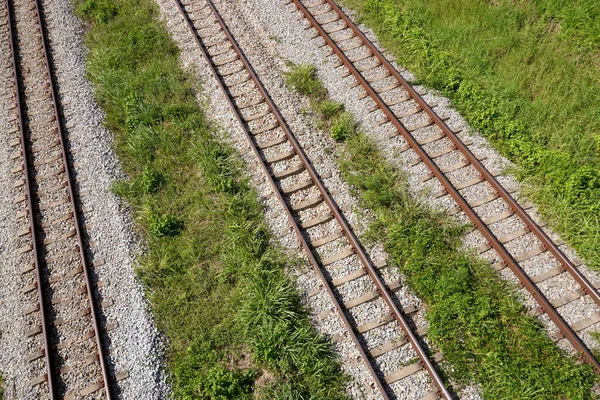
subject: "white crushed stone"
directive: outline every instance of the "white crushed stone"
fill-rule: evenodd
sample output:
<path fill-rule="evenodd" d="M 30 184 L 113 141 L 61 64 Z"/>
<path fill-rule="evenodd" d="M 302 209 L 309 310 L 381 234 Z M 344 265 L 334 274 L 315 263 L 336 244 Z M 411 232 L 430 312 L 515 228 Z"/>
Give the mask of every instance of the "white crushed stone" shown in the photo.
<path fill-rule="evenodd" d="M 284 58 L 288 58 L 297 63 L 309 63 L 317 66 L 317 72 L 333 99 L 342 102 L 357 118 L 367 133 L 373 137 L 388 160 L 398 166 L 407 169 L 411 172 L 409 183 L 411 190 L 417 196 L 438 191 L 442 188 L 437 180 L 431 179 L 424 183 L 418 178 L 430 172 L 420 165 L 409 167 L 416 156 L 412 149 L 398 154 L 398 149 L 405 145 L 405 141 L 399 136 L 389 140 L 390 129 L 387 123 L 376 128 L 375 122 L 382 114 L 367 112 L 373 101 L 368 99 L 358 100 L 359 88 L 350 89 L 348 85 L 355 80 L 351 77 L 343 79 L 340 75 L 346 71 L 345 67 L 334 69 L 336 56 L 328 56 L 325 50 L 314 56 L 315 48 L 323 42 L 320 38 L 308 40 L 313 30 L 294 30 L 288 27 L 293 19 L 284 13 L 279 16 L 273 16 L 272 10 L 280 10 L 285 2 L 278 0 L 264 1 L 277 4 L 259 14 L 267 21 L 281 20 L 266 26 L 273 29 L 269 32 L 283 44 L 278 48 Z M 440 115 L 449 117 L 448 124 L 453 130 L 462 131 L 458 136 L 473 143 L 468 147 L 491 172 L 503 171 L 497 180 L 523 204 L 527 201 L 519 192 L 520 184 L 509 172 L 514 166 L 491 147 L 488 141 L 476 132 L 469 128 L 465 120 L 452 108 L 449 100 L 421 86 L 414 86 L 428 103 L 437 105 L 433 108 Z M 569 293 L 573 287 L 573 280 L 566 274 L 544 283 L 542 291 L 552 300 Z M 578 321 L 591 314 L 600 313 L 600 307 L 594 304 L 558 308 L 561 315 L 571 321 Z M 515 257 L 537 245 L 537 240 L 532 240 L 531 235 L 526 235 L 505 244 Z M 493 225 L 494 232 L 501 237 L 522 228 L 524 224 L 515 218 L 508 218 Z M 491 188 L 485 183 L 460 190 L 467 200 L 474 200 L 489 194 Z M 553 262 L 548 263 L 542 254 L 528 260 L 528 268 L 538 274 L 555 266 Z M 437 198 L 427 195 L 423 199 L 437 208 L 448 209 L 456 207 L 456 203 L 448 195 Z M 496 209 L 489 204 L 476 207 L 476 211 L 486 218 L 504 210 L 506 206 L 494 201 Z M 454 152 L 440 157 L 435 161 L 442 167 L 451 166 L 460 160 Z M 417 139 L 424 139 L 438 132 L 437 126 L 417 129 L 413 134 Z M 464 241 L 466 247 L 476 248 L 484 242 L 482 237 L 472 233 Z M 471 166 L 455 171 L 458 183 L 472 178 Z M 600 282 L 597 274 L 584 266 L 578 268 L 594 284 Z M 598 348 L 598 343 L 589 336 L 587 328 L 581 339 L 591 348 Z M 408 126 L 420 121 L 418 114 L 401 118 Z M 378 46 L 375 35 L 365 26 L 359 25 L 360 29 Z M 576 251 L 563 245 L 561 249 L 572 259 L 576 258 Z M 537 223 L 541 223 L 534 206 L 527 211 Z M 415 79 L 409 72 L 399 68 L 403 76 L 410 81 Z M 482 255 L 496 263 L 496 257 L 491 251 Z M 389 84 L 389 78 L 372 85 L 376 88 Z M 545 226 L 546 233 L 555 240 L 560 237 Z M 361 52 L 359 48 L 346 53 L 353 58 Z M 523 296 L 526 305 L 533 304 L 528 294 Z M 344 9 L 352 20 L 355 16 L 350 10 Z M 287 9 L 293 12 L 295 6 L 289 5 Z M 394 89 L 394 96 L 403 93 Z M 439 150 L 432 145 L 428 149 Z M 460 213 L 458 218 L 464 218 L 464 214 Z M 295 12 L 294 17 L 301 13 Z"/>
<path fill-rule="evenodd" d="M 106 263 L 95 270 L 96 276 L 106 284 L 101 290 L 102 300 L 111 299 L 114 304 L 102 310 L 108 322 L 117 322 L 118 327 L 107 334 L 110 353 L 108 359 L 113 373 L 127 371 L 130 377 L 118 383 L 119 398 L 132 399 L 166 399 L 169 392 L 163 367 L 163 354 L 164 342 L 154 325 L 142 288 L 134 276 L 135 257 L 142 249 L 140 241 L 134 234 L 130 215 L 108 189 L 111 183 L 124 177 L 114 154 L 111 135 L 103 126 L 103 115 L 95 102 L 92 89 L 85 77 L 85 50 L 82 40 L 83 31 L 81 23 L 73 14 L 72 2 L 68 0 L 42 1 L 43 8 L 48 19 L 50 40 L 61 97 L 65 101 L 70 103 L 64 111 L 71 114 L 66 123 L 73 123 L 73 128 L 66 130 L 72 148 L 79 151 L 72 157 L 76 164 L 76 175 L 88 179 L 79 183 L 79 189 L 88 194 L 81 196 L 85 207 L 91 207 L 93 211 L 85 213 L 88 237 L 95 244 L 93 255 L 95 260 L 104 259 Z M 22 228 L 15 218 L 12 203 L 14 192 L 11 188 L 16 176 L 8 171 L 8 154 L 12 152 L 6 142 L 14 138 L 2 135 L 0 150 L 5 156 L 0 161 L 0 191 L 4 200 L 0 206 L 0 253 L 3 263 L 0 272 L 0 349 L 0 370 L 6 381 L 6 398 L 33 399 L 39 396 L 24 377 L 30 375 L 32 368 L 25 360 L 27 350 L 21 346 L 24 336 L 24 319 L 21 312 L 25 305 L 20 290 L 26 283 L 19 271 L 22 265 L 18 263 L 14 250 L 17 246 L 16 230 Z M 8 105 L 13 101 L 2 88 L 0 120 L 1 132 L 7 132 Z M 9 59 L 4 38 L 0 58 L 4 61 Z M 2 69 L 2 81 L 10 73 L 10 69 Z"/>
<path fill-rule="evenodd" d="M 308 106 L 308 101 L 288 91 L 283 80 L 284 62 L 276 53 L 279 46 L 275 40 L 267 35 L 263 19 L 257 17 L 257 12 L 265 12 L 269 4 L 218 2 L 216 5 L 257 72 L 319 173 L 330 173 L 331 177 L 324 180 L 328 189 L 334 196 L 337 203 L 346 211 L 345 216 L 358 234 L 364 231 L 366 219 L 359 219 L 357 213 L 368 216 L 368 210 L 359 210 L 357 199 L 350 195 L 348 188 L 341 179 L 335 160 L 325 149 L 333 149 L 335 145 L 328 136 L 310 127 L 310 119 L 302 115 L 301 109 Z M 292 235 L 288 235 L 289 227 L 282 209 L 254 159 L 254 154 L 248 150 L 246 140 L 208 68 L 172 0 L 159 0 L 158 3 L 169 30 L 182 49 L 182 63 L 187 67 L 193 67 L 203 82 L 204 92 L 199 94 L 199 101 L 210 103 L 212 116 L 219 125 L 228 130 L 229 135 L 223 134 L 243 156 L 250 168 L 249 172 L 260 196 L 264 200 L 267 215 L 280 216 L 269 220 L 273 231 L 281 233 L 280 240 L 285 238 L 290 249 L 299 249 Z M 336 313 L 317 319 L 318 312 L 331 309 L 332 305 L 325 292 L 318 290 L 319 282 L 305 265 L 303 274 L 297 274 L 299 287 L 307 293 L 316 293 L 305 299 L 312 310 L 313 321 L 320 331 L 336 335 L 344 332 Z M 353 361 L 356 350 L 347 339 L 334 344 L 344 362 L 343 369 L 356 378 L 347 389 L 353 397 L 378 398 L 367 386 L 371 379 L 363 365 Z M 424 396 L 431 390 L 431 383 L 417 374 L 394 385 Z M 349 317 L 358 318 L 362 322 L 377 319 L 381 311 L 376 301 L 358 307 L 350 312 Z M 327 266 L 327 271 L 335 277 L 344 275 L 357 269 L 358 263 L 354 256 Z M 334 232 L 337 223 L 333 221 L 308 230 L 308 236 L 315 238 Z M 388 328 L 394 324 L 388 324 L 369 332 L 381 336 L 381 341 L 386 342 L 398 337 L 399 331 Z M 363 295 L 365 287 L 355 283 L 344 289 L 343 299 L 347 300 Z M 404 306 L 420 304 L 416 298 L 405 290 L 399 290 L 400 301 Z M 315 217 L 323 207 L 301 212 L 301 221 Z M 297 183 L 303 179 L 299 175 L 287 178 L 284 187 Z M 376 259 L 386 259 L 380 244 L 373 253 Z M 400 366 L 397 361 L 395 365 L 389 364 L 390 370 L 397 370 Z M 326 248 L 327 255 L 334 249 L 341 243 Z M 294 163 L 283 163 L 288 167 Z M 396 393 L 404 393 L 400 388 Z M 280 10 L 276 14 L 285 12 Z"/>
<path fill-rule="evenodd" d="M 311 30 L 303 30 L 309 23 L 297 20 L 299 13 L 293 13 L 294 6 L 285 4 L 285 0 L 248 0 L 234 3 L 224 0 L 216 3 L 245 52 L 301 143 L 306 149 L 318 172 L 330 171 L 334 177 L 325 181 L 328 188 L 334 188 L 339 204 L 352 204 L 348 219 L 353 226 L 363 223 L 353 211 L 359 209 L 340 179 L 332 158 L 322 150 L 336 148 L 329 138 L 307 126 L 307 120 L 300 111 L 308 106 L 306 100 L 289 93 L 282 80 L 283 60 L 317 65 L 317 73 L 334 100 L 345 102 L 347 109 L 355 115 L 367 133 L 373 136 L 389 162 L 406 169 L 417 155 L 411 150 L 402 152 L 401 148 L 407 143 L 399 136 L 390 140 L 390 124 L 375 125 L 382 116 L 381 112 L 368 112 L 374 102 L 368 98 L 357 100 L 363 89 L 348 87 L 355 81 L 353 77 L 342 78 L 345 68 L 336 68 L 336 57 L 329 54 L 326 48 L 318 48 L 324 41 L 320 38 L 310 40 Z M 236 148 L 245 153 L 248 164 L 257 168 L 246 148 L 245 140 L 205 64 L 186 30 L 181 24 L 173 3 L 161 0 L 161 8 L 184 51 L 182 57 L 184 64 L 197 66 L 199 75 L 203 77 L 217 119 L 224 128 L 228 129 Z M 494 150 L 485 139 L 469 128 L 463 118 L 451 108 L 449 100 L 421 87 L 416 87 L 440 115 L 449 117 L 447 123 L 453 129 L 462 131 L 459 137 L 471 141 L 470 148 L 492 172 L 510 170 L 511 164 Z M 428 173 L 427 169 L 418 164 L 408 168 L 412 174 L 409 180 L 411 190 L 431 204 L 442 209 L 454 208 L 457 204 L 448 196 L 434 197 L 442 187 L 435 178 L 422 183 L 420 177 Z M 263 172 L 255 169 L 251 174 L 260 194 L 265 197 L 268 215 L 281 215 L 279 219 L 271 220 L 275 232 L 290 232 L 276 197 L 268 197 L 271 190 L 260 176 Z M 563 275 L 547 282 L 543 290 L 552 300 L 572 290 L 567 276 Z M 582 300 L 585 305 L 572 304 L 567 308 L 560 309 L 561 313 L 569 313 L 571 321 L 576 321 L 598 311 L 596 306 Z M 529 273 L 538 274 L 555 266 L 542 254 L 522 263 Z M 500 238 L 522 228 L 522 223 L 514 218 L 508 218 L 491 226 Z M 516 255 L 528 250 L 538 242 L 529 235 L 525 235 L 507 243 L 506 247 Z M 476 211 L 485 219 L 506 210 L 506 205 L 498 200 L 477 207 Z M 477 200 L 490 191 L 489 185 L 484 183 L 460 190 L 468 200 Z M 448 174 L 453 182 L 461 182 L 476 177 L 470 166 Z M 464 242 L 466 247 L 475 249 L 485 242 L 478 231 L 466 236 Z M 454 151 L 437 159 L 441 167 L 453 166 L 462 159 Z M 511 175 L 504 173 L 497 179 L 509 190 L 519 190 L 519 184 Z M 310 237 L 319 237 L 331 231 L 335 224 L 330 223 L 308 231 Z M 311 296 L 307 303 L 316 310 L 326 308 L 327 299 L 320 296 Z M 416 138 L 426 138 L 436 133 L 438 128 L 431 126 L 414 131 Z M 309 293 L 318 284 L 316 279 L 299 279 L 299 286 Z M 337 277 L 352 270 L 343 262 L 328 269 Z M 427 151 L 438 151 L 448 146 L 447 140 L 426 145 Z M 477 398 L 477 389 L 469 386 L 459 394 L 465 398 Z M 401 118 L 408 125 L 420 122 L 423 114 L 415 114 Z M 600 282 L 597 275 L 583 266 L 580 270 L 593 282 Z M 532 297 L 520 290 L 525 306 L 532 308 L 535 304 Z M 291 248 L 299 248 L 292 234 L 281 238 Z M 593 329 L 585 329 L 583 340 L 592 348 L 596 345 L 587 332 Z M 493 263 L 498 261 L 496 253 L 489 251 L 481 255 Z M 514 276 L 506 269 L 499 273 L 509 281 L 516 283 Z M 347 52 L 352 58 L 362 55 L 361 48 Z M 394 89 L 384 96 L 401 96 L 402 89 Z M 372 32 L 361 25 L 362 30 L 377 44 Z M 563 250 L 572 258 L 576 253 L 562 245 Z M 412 81 L 411 72 L 403 71 L 403 76 Z M 382 87 L 390 82 L 375 82 L 374 87 Z M 535 208 L 528 212 L 539 222 Z M 552 238 L 559 238 L 552 230 L 545 229 Z M 318 329 L 326 329 L 323 320 L 317 323 Z M 460 213 L 455 217 L 464 221 L 465 215 Z M 419 303 L 415 298 L 404 304 Z M 524 204 L 518 191 L 514 195 Z M 541 315 L 540 320 L 547 323 L 547 317 Z M 549 333 L 556 329 L 552 326 L 548 326 Z M 290 185 L 299 181 L 291 178 Z M 406 110 L 396 106 L 395 111 Z M 564 347 L 564 340 L 558 344 Z"/>

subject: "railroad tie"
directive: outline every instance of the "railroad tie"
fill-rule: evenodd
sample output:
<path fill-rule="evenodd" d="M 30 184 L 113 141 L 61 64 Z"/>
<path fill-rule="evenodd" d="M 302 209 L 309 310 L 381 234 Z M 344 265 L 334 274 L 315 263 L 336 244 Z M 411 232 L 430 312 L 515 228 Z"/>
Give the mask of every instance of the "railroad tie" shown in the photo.
<path fill-rule="evenodd" d="M 363 46 L 363 44 L 359 42 L 360 43 L 357 43 L 353 44 L 348 47 L 343 50 L 345 51 L 350 51 L 358 48 Z"/>
<path fill-rule="evenodd" d="M 275 178 L 282 179 L 298 174 L 305 170 L 305 167 L 301 164 L 297 164 L 295 165 L 290 167 L 282 171 L 276 172 L 273 174 Z"/>
<path fill-rule="evenodd" d="M 293 205 L 292 205 L 291 209 L 296 212 L 298 212 L 313 208 L 323 203 L 323 198 L 319 195 L 320 196 L 315 196 L 297 204 Z"/>
<path fill-rule="evenodd" d="M 279 125 L 277 122 L 271 122 L 271 123 L 263 125 L 262 127 L 255 130 L 252 130 L 252 134 L 255 135 L 257 135 L 274 129 L 280 126 Z"/>
<path fill-rule="evenodd" d="M 311 187 L 315 185 L 311 179 L 306 179 L 294 185 L 288 187 L 282 188 L 283 193 L 286 195 L 290 195 L 292 194 Z M 313 245 L 314 247 L 314 243 L 313 241 Z"/>
<path fill-rule="evenodd" d="M 351 256 L 355 254 L 355 252 L 353 248 L 349 246 L 340 252 L 333 255 L 322 260 L 321 263 L 323 266 L 327 266 Z"/>
<path fill-rule="evenodd" d="M 287 150 L 289 151 L 282 152 L 265 158 L 265 162 L 269 164 L 271 164 L 283 161 L 288 160 L 296 156 L 296 152 L 293 150 Z"/>
<path fill-rule="evenodd" d="M 264 110 L 253 114 L 247 117 L 245 117 L 243 118 L 247 121 L 245 122 L 250 122 L 256 120 L 265 116 L 269 115 L 272 112 L 267 108 L 264 109 Z"/>
<path fill-rule="evenodd" d="M 333 219 L 334 218 L 331 212 L 326 212 L 316 217 L 306 221 L 301 224 L 302 228 L 307 229 L 323 224 Z"/>
<path fill-rule="evenodd" d="M 372 301 L 380 297 L 379 290 L 374 290 L 352 299 L 348 301 L 344 302 L 344 306 L 349 309 L 359 306 L 370 301 Z M 401 284 L 397 281 L 396 281 L 387 286 L 389 291 L 395 292 L 401 288 Z"/>
<path fill-rule="evenodd" d="M 389 384 L 396 382 L 417 372 L 421 371 L 423 368 L 422 363 L 416 362 L 405 367 L 393 373 L 385 376 L 385 381 Z M 436 353 L 433 357 L 434 361 L 439 363 L 443 358 L 441 353 Z"/>

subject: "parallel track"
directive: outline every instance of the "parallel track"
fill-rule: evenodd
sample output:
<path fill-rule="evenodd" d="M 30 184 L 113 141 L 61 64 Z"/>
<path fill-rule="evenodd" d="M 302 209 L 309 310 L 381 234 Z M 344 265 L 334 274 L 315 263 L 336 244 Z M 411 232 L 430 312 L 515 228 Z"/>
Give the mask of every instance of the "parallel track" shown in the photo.
<path fill-rule="evenodd" d="M 9 38 L 14 82 L 14 109 L 13 128 L 10 134 L 19 135 L 11 143 L 16 164 L 13 172 L 24 176 L 15 185 L 25 193 L 14 202 L 22 205 L 23 211 L 17 216 L 28 226 L 18 234 L 30 243 L 17 250 L 26 261 L 23 276 L 31 283 L 21 290 L 26 297 L 37 292 L 37 298 L 31 297 L 32 307 L 24 311 L 30 320 L 31 329 L 27 333 L 29 340 L 35 343 L 43 342 L 43 346 L 28 357 L 33 371 L 44 370 L 39 376 L 31 377 L 32 386 L 48 384 L 39 390 L 51 399 L 70 399 L 86 397 L 112 399 L 113 391 L 102 338 L 103 327 L 99 318 L 99 304 L 95 301 L 87 244 L 83 234 L 82 217 L 68 147 L 63 129 L 62 117 L 48 49 L 48 41 L 40 0 L 19 1 L 5 0 L 6 32 Z"/>
<path fill-rule="evenodd" d="M 566 337 L 576 351 L 600 373 L 600 365 L 577 332 L 596 324 L 600 319 L 600 310 L 580 321 L 569 324 L 557 309 L 586 296 L 600 307 L 600 294 L 578 268 L 550 238 L 508 191 L 471 151 L 463 141 L 448 127 L 444 121 L 340 8 L 331 0 L 291 0 L 295 7 L 309 23 L 308 28 L 314 28 L 317 34 L 340 60 L 340 65 L 347 69 L 345 76 L 352 76 L 364 91 L 363 98 L 369 96 L 375 103 L 372 111 L 382 112 L 384 116 L 380 124 L 390 124 L 395 130 L 389 138 L 400 137 L 406 142 L 403 151 L 413 150 L 430 171 L 421 181 L 436 178 L 444 188 L 435 197 L 449 195 L 458 206 L 452 213 L 464 212 L 488 243 L 480 248 L 479 252 L 495 251 L 501 261 L 493 266 L 498 270 L 508 267 L 539 304 L 539 308 L 530 312 L 535 315 L 545 313 L 560 330 L 555 340 Z M 575 282 L 581 289 L 550 301 L 537 285 L 560 275 Z M 550 254 L 555 266 L 536 276 L 530 276 L 522 266 L 523 262 Z M 538 245 L 526 253 L 516 254 L 506 249 L 505 244 L 530 233 L 536 238 Z M 501 238 L 493 232 L 492 225 L 512 217 L 518 218 L 525 227 Z M 488 219 L 481 218 L 475 208 L 493 201 L 501 201 L 507 211 Z M 477 177 L 459 182 L 449 174 L 464 171 L 468 168 L 474 169 Z M 475 201 L 467 201 L 463 190 L 480 185 L 482 197 Z M 440 167 L 440 159 L 459 153 L 464 160 L 450 167 Z M 426 145 L 443 139 L 450 143 L 445 149 L 433 152 L 426 150 Z M 422 116 L 420 122 L 413 126 L 403 124 L 402 119 L 411 116 Z M 435 132 L 424 138 L 418 138 L 416 132 L 435 127 Z M 393 111 L 404 104 L 417 105 L 407 110 Z M 379 82 L 385 82 L 385 87 L 377 89 Z M 396 89 L 395 96 L 386 95 Z M 361 55 L 351 57 L 349 53 Z M 376 70 L 378 75 L 370 76 Z"/>
<path fill-rule="evenodd" d="M 211 1 L 175 1 L 180 12 L 194 37 L 239 123 L 243 128 L 249 143 L 301 244 L 309 260 L 336 309 L 348 333 L 373 379 L 373 385 L 385 399 L 390 398 L 390 384 L 424 370 L 434 383 L 432 390 L 425 398 L 430 399 L 441 397 L 448 399 L 453 398 L 434 366 L 434 359 L 439 360 L 440 355 L 430 356 L 404 314 L 415 312 L 409 308 L 401 309 L 396 305 L 392 291 L 383 281 L 377 269 L 368 258 L 358 240 L 295 137 L 216 8 Z M 395 321 L 404 333 L 405 338 L 377 349 L 370 349 L 359 339 L 364 330 L 351 322 L 347 315 L 351 307 L 370 301 L 371 297 L 354 301 L 340 301 L 336 286 L 365 275 L 371 278 L 375 297 L 381 296 L 389 310 L 388 314 L 375 321 L 370 329 Z M 404 345 L 410 345 L 415 352 L 419 361 L 390 374 L 384 375 L 377 366 L 373 354 L 380 355 Z M 361 265 L 360 269 L 337 281 L 329 278 L 325 267 L 351 257 L 357 257 Z M 313 240 L 307 239 L 309 230 L 332 221 L 337 223 L 335 232 Z M 346 246 L 345 250 L 324 258 L 319 249 L 335 242 Z M 285 179 L 296 177 L 305 172 L 308 179 L 289 185 Z M 301 212 L 320 208 L 324 211 L 309 219 Z M 308 199 L 296 204 L 292 198 Z"/>

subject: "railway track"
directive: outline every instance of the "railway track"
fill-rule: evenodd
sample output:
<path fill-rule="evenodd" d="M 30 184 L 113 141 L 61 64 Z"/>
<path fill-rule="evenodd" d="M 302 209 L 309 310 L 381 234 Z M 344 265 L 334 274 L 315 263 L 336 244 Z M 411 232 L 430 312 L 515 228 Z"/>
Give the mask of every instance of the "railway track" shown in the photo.
<path fill-rule="evenodd" d="M 371 262 L 340 210 L 276 106 L 216 8 L 210 0 L 192 1 L 173 0 L 202 53 L 244 132 L 249 143 L 276 196 L 283 207 L 303 249 L 342 321 L 348 336 L 352 340 L 372 378 L 372 386 L 385 399 L 395 396 L 389 385 L 417 374 L 427 374 L 431 380 L 431 388 L 423 399 L 452 398 L 452 394 L 438 374 L 435 364 L 442 356 L 438 354 L 431 355 L 423 344 L 420 335 L 407 318 L 416 309 L 409 307 L 399 308 L 393 293 L 394 285 L 387 285 L 381 277 L 377 267 Z M 388 352 L 405 346 L 412 348 L 417 360 L 389 373 L 383 373 L 376 359 Z M 365 333 L 389 324 L 397 324 L 405 335 L 376 347 L 369 347 L 362 338 Z M 360 325 L 355 322 L 353 313 L 355 308 L 381 297 L 387 308 L 387 313 Z M 369 279 L 369 286 L 365 286 L 363 295 L 352 299 L 346 298 L 340 294 L 339 288 L 346 283 L 362 277 Z M 353 260 L 357 268 L 335 279 L 331 277 L 332 267 L 352 264 Z"/>
<path fill-rule="evenodd" d="M 537 306 L 529 311 L 531 315 L 545 314 L 556 327 L 551 337 L 556 341 L 566 339 L 577 352 L 600 373 L 600 365 L 580 336 L 581 332 L 594 326 L 600 321 L 600 293 L 579 269 L 580 262 L 572 262 L 557 243 L 553 242 L 527 211 L 528 206 L 522 206 L 513 196 L 471 151 L 467 143 L 460 138 L 433 109 L 353 22 L 332 0 L 291 0 L 286 4 L 294 4 L 292 12 L 300 12 L 300 18 L 307 22 L 306 29 L 314 30 L 314 38 L 321 36 L 324 46 L 339 59 L 338 67 L 344 70 L 343 77 L 348 80 L 350 87 L 358 86 L 362 89 L 360 99 L 370 98 L 370 111 L 381 115 L 378 125 L 386 125 L 391 129 L 388 139 L 400 141 L 400 152 L 412 152 L 414 157 L 409 167 L 416 171 L 421 171 L 420 182 L 437 180 L 440 189 L 431 195 L 435 198 L 450 197 L 456 207 L 450 210 L 452 214 L 463 213 L 486 241 L 477 251 L 490 260 L 497 271 L 509 270 L 537 302 Z M 553 281 L 570 290 L 565 294 L 563 289 L 558 295 L 552 288 Z M 575 321 L 572 313 L 573 308 L 584 311 L 585 316 Z M 526 252 L 517 243 L 527 242 Z"/>
<path fill-rule="evenodd" d="M 39 398 L 59 399 L 102 398 L 111 399 L 114 394 L 113 381 L 127 377 L 127 372 L 111 377 L 107 362 L 103 334 L 115 326 L 100 321 L 100 305 L 95 296 L 101 283 L 93 284 L 89 247 L 84 237 L 83 212 L 81 208 L 61 112 L 61 102 L 53 74 L 47 29 L 41 2 L 37 0 L 20 1 L 5 0 L 1 14 L 0 28 L 8 43 L 7 47 L 11 56 L 12 82 L 12 92 L 14 99 L 13 115 L 9 132 L 13 149 L 11 158 L 14 162 L 15 186 L 22 194 L 15 200 L 15 206 L 21 209 L 17 217 L 22 228 L 18 233 L 22 247 L 16 249 L 23 261 L 23 280 L 29 283 L 22 288 L 22 293 L 30 302 L 31 306 L 22 312 L 27 316 L 30 329 L 25 333 L 24 344 L 33 350 L 28 358 L 31 375 L 22 379 L 30 379 L 32 386 L 38 387 Z M 96 260 L 95 266 L 101 265 L 101 260 Z"/>

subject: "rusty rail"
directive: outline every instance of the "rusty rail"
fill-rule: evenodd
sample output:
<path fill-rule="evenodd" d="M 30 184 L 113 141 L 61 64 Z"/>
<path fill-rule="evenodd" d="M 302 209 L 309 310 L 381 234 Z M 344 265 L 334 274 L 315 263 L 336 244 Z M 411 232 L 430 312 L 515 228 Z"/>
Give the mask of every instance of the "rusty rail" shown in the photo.
<path fill-rule="evenodd" d="M 527 229 L 533 233 L 542 243 L 545 249 L 549 250 L 560 263 L 563 268 L 579 283 L 584 293 L 589 295 L 596 304 L 600 305 L 600 293 L 576 267 L 571 261 L 547 235 L 543 230 L 499 182 L 494 176 L 434 111 L 422 97 L 404 78 L 349 18 L 344 13 L 333 0 L 324 0 L 328 4 L 364 44 L 386 69 L 400 84 L 434 122 L 476 169 L 484 179 L 509 206 L 511 211 L 517 214 L 526 225 Z"/>
<path fill-rule="evenodd" d="M 37 227 L 33 212 L 34 208 L 32 192 L 32 176 L 30 154 L 26 151 L 27 141 L 24 128 L 24 118 L 21 101 L 17 68 L 16 47 L 16 38 L 13 31 L 13 26 L 10 3 L 6 0 L 5 3 L 8 22 L 9 40 L 13 70 L 13 76 L 15 87 L 15 93 L 20 135 L 20 139 L 24 160 L 24 169 L 25 181 L 27 189 L 27 198 L 29 213 L 29 220 L 30 230 L 33 238 L 32 243 L 32 249 L 34 256 L 34 265 L 36 274 L 38 298 L 40 306 L 40 315 L 46 362 L 46 370 L 47 382 L 51 399 L 57 398 L 57 385 L 55 377 L 53 373 L 54 367 L 54 360 L 52 356 L 48 317 L 46 310 L 44 306 L 46 297 L 45 286 L 41 284 L 42 280 L 41 252 L 36 239 L 38 236 Z"/>
<path fill-rule="evenodd" d="M 208 0 L 204 0 L 210 8 L 222 30 L 227 37 L 240 60 L 267 104 L 304 167 L 348 239 L 360 260 L 363 267 L 375 284 L 380 294 L 392 312 L 393 317 L 398 323 L 436 386 L 438 393 L 446 399 L 453 399 L 451 395 L 427 354 L 410 327 L 404 316 L 393 300 L 387 287 L 366 255 L 354 233 L 347 223 L 333 199 L 323 184 L 321 179 L 316 171 L 257 75 L 253 68 L 212 2 Z M 225 93 L 228 102 L 238 121 L 243 128 L 253 151 L 280 202 L 284 207 L 287 216 L 314 270 L 318 275 L 335 306 L 344 324 L 374 380 L 375 384 L 385 400 L 389 398 L 381 381 L 373 367 L 345 313 L 343 308 L 335 296 L 333 287 L 326 279 L 312 251 L 283 196 L 267 167 L 266 163 L 263 159 L 248 127 L 241 113 L 236 106 L 207 49 L 203 43 L 180 0 L 175 0 L 180 12 L 191 31 L 221 89 Z"/>
<path fill-rule="evenodd" d="M 419 158 L 428 167 L 450 195 L 499 255 L 505 265 L 509 267 L 523 285 L 532 295 L 541 306 L 541 310 L 547 314 L 577 351 L 583 354 L 586 360 L 593 365 L 597 372 L 600 372 L 600 365 L 588 348 L 514 259 L 493 233 L 430 157 L 364 77 L 303 4 L 300 0 L 291 0 L 338 57 L 387 118 L 402 135 L 412 149 L 418 154 Z M 448 127 L 411 86 L 402 77 L 376 48 L 332 0 L 325 0 L 344 22 L 361 40 L 411 96 L 427 113 L 433 121 L 478 170 L 484 179 L 490 183 L 494 189 L 526 223 L 528 228 L 538 236 L 546 248 L 550 250 L 582 286 L 584 291 L 600 305 L 600 297 L 597 291 L 548 237 L 515 200 Z"/>
<path fill-rule="evenodd" d="M 57 99 L 56 87 L 51 69 L 50 59 L 48 51 L 48 41 L 45 31 L 45 24 L 43 19 L 40 0 L 35 0 L 37 22 L 42 40 L 42 48 L 47 76 L 50 83 L 50 92 L 54 110 L 56 126 L 59 137 L 62 159 L 65 166 L 66 177 L 72 216 L 74 220 L 78 245 L 81 257 L 87 295 L 89 303 L 98 357 L 100 364 L 105 393 L 108 400 L 112 399 L 111 381 L 103 343 L 97 305 L 92 288 L 89 264 L 85 250 L 83 234 L 83 227 L 74 189 L 73 169 L 69 159 L 66 141 L 61 121 L 61 115 Z M 7 13 L 9 17 L 10 46 L 12 55 L 13 75 L 15 87 L 21 143 L 23 154 L 28 206 L 29 206 L 29 220 L 32 237 L 32 242 L 42 325 L 42 332 L 44 340 L 44 355 L 46 359 L 47 382 L 51 399 L 59 398 L 54 356 L 54 350 L 51 345 L 49 329 L 52 323 L 49 319 L 47 313 L 48 302 L 46 300 L 48 295 L 45 290 L 43 282 L 42 269 L 43 258 L 37 243 L 39 236 L 35 220 L 35 206 L 33 202 L 32 172 L 29 166 L 31 161 L 27 148 L 27 140 L 24 127 L 25 122 L 21 104 L 20 89 L 16 60 L 16 38 L 13 32 L 9 0 L 6 0 Z"/>
<path fill-rule="evenodd" d="M 101 368 L 102 378 L 104 382 L 105 392 L 108 400 L 112 400 L 111 381 L 103 343 L 101 335 L 101 329 L 96 301 L 92 289 L 93 285 L 91 279 L 89 262 L 85 250 L 83 232 L 83 225 L 81 221 L 81 216 L 76 201 L 76 196 L 74 190 L 73 168 L 69 159 L 68 154 L 65 137 L 61 122 L 61 115 L 58 108 L 56 89 L 52 72 L 50 69 L 50 61 L 47 49 L 47 39 L 44 29 L 44 22 L 42 19 L 40 0 L 36 0 L 36 5 L 37 13 L 42 39 L 46 70 L 50 83 L 52 100 L 56 117 L 56 125 L 59 133 L 59 137 L 63 159 L 66 169 L 67 184 L 68 188 L 73 218 L 75 222 L 77 240 L 81 256 L 86 289 L 89 302 L 98 356 Z"/>

